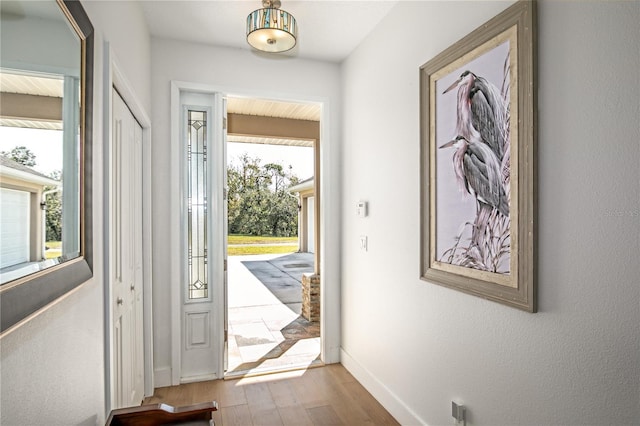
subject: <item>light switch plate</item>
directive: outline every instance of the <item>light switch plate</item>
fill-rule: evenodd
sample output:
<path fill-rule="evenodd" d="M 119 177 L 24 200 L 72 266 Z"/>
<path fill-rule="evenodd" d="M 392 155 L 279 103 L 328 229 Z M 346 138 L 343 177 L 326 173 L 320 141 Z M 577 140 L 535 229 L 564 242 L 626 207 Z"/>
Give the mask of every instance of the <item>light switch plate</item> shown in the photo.
<path fill-rule="evenodd" d="M 361 251 L 367 251 L 368 249 L 368 237 L 366 236 L 360 236 L 360 243 L 359 243 Z"/>
<path fill-rule="evenodd" d="M 358 216 L 363 218 L 367 216 L 368 214 L 368 203 L 365 201 L 359 201 L 357 204 L 357 214 Z"/>
<path fill-rule="evenodd" d="M 460 404 L 455 403 L 457 402 L 452 401 L 452 418 L 453 416 L 456 422 L 455 424 L 458 425 L 466 426 L 466 412 L 465 414 L 466 409 L 464 405 Z"/>

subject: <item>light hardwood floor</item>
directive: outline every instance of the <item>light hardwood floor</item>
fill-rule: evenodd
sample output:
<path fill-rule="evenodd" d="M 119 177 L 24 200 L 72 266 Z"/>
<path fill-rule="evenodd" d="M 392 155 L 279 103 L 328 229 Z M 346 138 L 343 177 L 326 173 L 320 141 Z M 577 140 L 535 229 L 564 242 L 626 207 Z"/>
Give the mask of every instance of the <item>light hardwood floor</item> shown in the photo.
<path fill-rule="evenodd" d="M 294 426 L 317 425 L 400 425 L 397 421 L 368 393 L 341 364 L 334 364 L 300 371 L 288 372 L 234 380 L 217 380 L 155 389 L 155 396 L 146 399 L 144 403 L 165 403 L 175 406 L 187 405 L 213 400 L 218 402 L 220 410 L 214 413 L 215 426 L 290 425 Z"/>

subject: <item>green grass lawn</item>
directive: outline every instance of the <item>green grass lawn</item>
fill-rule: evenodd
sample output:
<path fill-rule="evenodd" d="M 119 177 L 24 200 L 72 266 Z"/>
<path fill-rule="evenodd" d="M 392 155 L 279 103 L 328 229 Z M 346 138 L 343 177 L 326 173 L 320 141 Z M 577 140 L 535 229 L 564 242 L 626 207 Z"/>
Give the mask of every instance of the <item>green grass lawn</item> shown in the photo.
<path fill-rule="evenodd" d="M 279 243 L 286 243 L 297 244 L 298 238 L 297 236 L 291 237 L 282 237 L 260 236 L 233 235 L 232 235 L 228 235 L 228 244 L 232 245 L 235 244 L 256 244 Z"/>
<path fill-rule="evenodd" d="M 298 248 L 297 244 L 293 245 L 264 246 L 252 246 L 230 247 L 228 249 L 228 256 L 240 256 L 244 255 L 265 254 L 278 254 L 291 253 L 296 252 Z"/>
<path fill-rule="evenodd" d="M 48 251 L 47 249 L 45 253 L 45 258 L 48 259 L 56 258 L 60 256 L 61 256 L 61 241 L 50 241 L 45 243 L 46 247 L 48 247 Z"/>
<path fill-rule="evenodd" d="M 298 249 L 298 237 L 280 237 L 258 236 L 229 235 L 227 243 L 231 245 L 238 244 L 249 244 L 248 246 L 232 247 L 228 247 L 228 256 L 235 256 L 261 254 L 280 254 L 296 252 Z M 46 251 L 46 259 L 56 258 L 61 255 L 61 242 L 52 241 L 45 244 L 50 249 Z M 279 245 L 250 245 L 253 244 L 269 244 L 274 243 Z M 284 243 L 290 243 L 285 245 Z"/>
<path fill-rule="evenodd" d="M 298 237 L 281 237 L 259 236 L 229 235 L 228 238 L 228 256 L 234 256 L 260 254 L 276 254 L 297 252 L 298 247 Z M 232 247 L 233 245 L 245 245 L 241 246 Z M 269 244 L 278 244 L 276 245 L 267 245 Z"/>
<path fill-rule="evenodd" d="M 249 244 L 248 246 L 232 247 L 228 247 L 228 256 L 235 256 L 261 254 L 280 254 L 296 252 L 298 249 L 298 237 L 280 237 L 258 236 L 229 235 L 228 240 L 228 245 L 241 244 Z M 46 251 L 46 259 L 56 258 L 61 255 L 61 242 L 52 241 L 45 244 L 50 249 Z M 253 244 L 268 244 L 274 243 L 279 245 L 250 245 Z M 285 245 L 284 243 L 291 243 Z"/>

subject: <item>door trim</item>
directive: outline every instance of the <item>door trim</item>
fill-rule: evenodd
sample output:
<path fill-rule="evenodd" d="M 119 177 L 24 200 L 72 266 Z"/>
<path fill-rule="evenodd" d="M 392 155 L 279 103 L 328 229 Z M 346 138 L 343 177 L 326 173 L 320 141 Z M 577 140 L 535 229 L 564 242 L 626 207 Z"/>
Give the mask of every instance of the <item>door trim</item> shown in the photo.
<path fill-rule="evenodd" d="M 143 129 L 142 142 L 142 179 L 143 239 L 142 243 L 143 259 L 143 319 L 144 347 L 144 396 L 153 396 L 154 389 L 152 298 L 152 229 L 151 168 L 151 121 L 123 72 L 109 42 L 104 41 L 103 70 L 104 79 L 103 90 L 103 160 L 103 210 L 104 214 L 103 225 L 104 292 L 105 376 L 105 414 L 112 410 L 113 392 L 113 361 L 112 356 L 113 340 L 111 322 L 113 318 L 112 312 L 110 280 L 109 237 L 109 214 L 111 206 L 109 202 L 110 184 L 110 154 L 113 136 L 111 123 L 113 102 L 111 89 L 115 87 Z"/>

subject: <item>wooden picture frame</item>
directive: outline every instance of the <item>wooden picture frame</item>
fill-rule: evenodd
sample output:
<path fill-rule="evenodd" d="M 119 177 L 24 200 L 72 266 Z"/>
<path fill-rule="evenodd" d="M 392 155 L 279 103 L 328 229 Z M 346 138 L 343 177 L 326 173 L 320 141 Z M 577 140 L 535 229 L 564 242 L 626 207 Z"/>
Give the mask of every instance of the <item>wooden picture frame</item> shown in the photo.
<path fill-rule="evenodd" d="M 535 264 L 535 219 L 536 197 L 535 177 L 536 111 L 535 81 L 536 51 L 536 5 L 534 1 L 519 1 L 420 67 L 421 161 L 421 279 L 530 312 L 536 312 Z"/>

